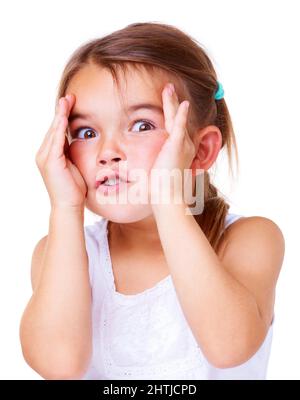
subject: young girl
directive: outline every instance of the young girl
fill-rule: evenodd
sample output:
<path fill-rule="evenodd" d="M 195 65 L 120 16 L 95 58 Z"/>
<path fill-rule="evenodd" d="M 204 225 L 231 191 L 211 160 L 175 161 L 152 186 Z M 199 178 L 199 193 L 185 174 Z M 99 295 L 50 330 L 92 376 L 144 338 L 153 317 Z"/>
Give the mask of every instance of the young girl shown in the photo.
<path fill-rule="evenodd" d="M 32 256 L 32 296 L 24 312 L 20 326 L 20 336 L 24 356 L 28 364 L 45 379 L 265 379 L 269 357 L 274 317 L 275 288 L 284 255 L 284 238 L 278 226 L 270 219 L 258 216 L 246 217 L 228 212 L 229 206 L 210 182 L 208 169 L 213 166 L 221 149 L 226 147 L 231 164 L 231 146 L 236 144 L 230 117 L 225 101 L 223 88 L 207 55 L 195 40 L 173 26 L 157 23 L 135 23 L 102 38 L 85 43 L 72 56 L 65 67 L 58 91 L 55 117 L 35 158 L 50 197 L 51 209 L 48 234 L 37 243 Z M 194 212 L 182 186 L 163 178 L 160 184 L 152 179 L 152 171 L 170 172 L 192 170 L 192 188 L 203 201 L 201 212 Z M 148 195 L 145 202 L 117 201 L 125 193 L 128 198 L 136 184 Z M 84 226 L 84 206 L 101 217 L 92 225 Z M 171 194 L 167 203 L 157 196 L 168 186 Z M 197 178 L 199 170 L 204 172 L 204 181 L 200 191 Z M 136 171 L 144 172 L 149 181 L 138 178 Z"/>

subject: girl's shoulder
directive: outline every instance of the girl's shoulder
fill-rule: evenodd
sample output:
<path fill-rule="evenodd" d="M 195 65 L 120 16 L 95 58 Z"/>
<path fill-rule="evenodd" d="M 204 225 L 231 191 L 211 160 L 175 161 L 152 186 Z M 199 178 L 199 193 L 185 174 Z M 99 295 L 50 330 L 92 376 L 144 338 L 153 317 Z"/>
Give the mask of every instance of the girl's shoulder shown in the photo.
<path fill-rule="evenodd" d="M 230 212 L 228 212 L 225 218 L 224 227 L 224 231 L 228 227 L 233 224 L 238 220 L 240 220 L 248 217 L 243 216 L 243 215 Z"/>
<path fill-rule="evenodd" d="M 226 229 L 226 244 L 222 253 L 220 260 L 225 269 L 253 295 L 257 302 L 261 314 L 268 325 L 272 319 L 276 284 L 283 262 L 285 250 L 285 242 L 283 234 L 280 228 L 275 222 L 268 218 L 260 216 L 252 216 L 240 218 Z"/>
<path fill-rule="evenodd" d="M 233 258 L 243 260 L 244 258 L 248 260 L 254 257 L 258 262 L 260 255 L 262 263 L 264 258 L 268 258 L 270 261 L 270 256 L 272 255 L 274 267 L 280 268 L 282 263 L 285 249 L 285 242 L 283 234 L 279 226 L 272 220 L 266 217 L 260 216 L 255 216 L 241 217 L 236 214 L 228 214 L 225 222 L 226 234 L 226 241 L 222 255 L 223 258 Z M 226 224 L 231 218 L 234 218 L 234 223 Z"/>
<path fill-rule="evenodd" d="M 263 236 L 270 233 L 271 242 L 284 241 L 283 233 L 277 224 L 272 220 L 266 217 L 260 216 L 241 216 L 238 214 L 229 213 L 226 218 L 225 223 L 225 227 L 229 226 L 226 231 L 227 233 L 227 242 L 231 241 L 234 239 L 241 238 L 249 234 L 256 237 L 259 236 Z M 232 218 L 234 223 L 230 223 L 232 220 Z"/>

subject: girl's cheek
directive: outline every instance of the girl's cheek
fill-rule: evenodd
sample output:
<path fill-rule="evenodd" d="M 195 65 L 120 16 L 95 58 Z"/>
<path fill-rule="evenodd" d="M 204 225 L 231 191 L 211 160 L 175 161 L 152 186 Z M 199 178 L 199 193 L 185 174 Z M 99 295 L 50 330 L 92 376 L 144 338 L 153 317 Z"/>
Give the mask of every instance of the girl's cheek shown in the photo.
<path fill-rule="evenodd" d="M 85 145 L 87 144 L 82 142 L 76 141 L 75 141 L 70 144 L 69 151 L 69 153 L 70 159 L 73 163 L 79 170 L 85 179 L 86 178 L 88 169 L 87 161 L 91 159 L 91 157 L 89 157 L 90 153 L 90 149 Z"/>
<path fill-rule="evenodd" d="M 152 165 L 156 158 L 163 144 L 164 143 L 156 143 L 150 148 L 149 148 L 147 156 L 148 160 L 151 164 Z"/>
<path fill-rule="evenodd" d="M 75 142 L 71 142 L 71 144 L 69 146 L 69 153 L 70 159 L 77 167 L 79 159 L 80 155 L 78 144 L 74 141 Z"/>
<path fill-rule="evenodd" d="M 144 154 L 146 154 L 146 156 L 148 160 L 151 164 L 152 165 L 158 155 L 168 136 L 167 134 L 163 134 L 165 135 L 160 135 L 155 138 L 155 140 L 153 140 L 147 144 L 146 143 Z"/>

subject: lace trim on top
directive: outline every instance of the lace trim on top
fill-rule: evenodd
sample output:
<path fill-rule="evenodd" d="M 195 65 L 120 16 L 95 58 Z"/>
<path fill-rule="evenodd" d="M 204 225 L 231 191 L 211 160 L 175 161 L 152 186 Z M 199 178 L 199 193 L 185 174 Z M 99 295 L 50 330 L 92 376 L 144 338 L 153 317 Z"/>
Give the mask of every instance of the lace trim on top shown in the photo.
<path fill-rule="evenodd" d="M 105 270 L 105 277 L 106 277 L 109 289 L 113 296 L 115 301 L 120 304 L 133 304 L 145 298 L 145 297 L 149 298 L 149 296 L 157 296 L 157 294 L 165 291 L 170 288 L 172 279 L 171 274 L 168 275 L 164 278 L 155 284 L 154 286 L 136 294 L 125 294 L 117 292 L 114 278 L 108 240 L 108 219 L 104 219 L 102 226 L 101 234 L 103 235 L 101 242 L 102 246 L 100 250 L 101 261 L 101 265 L 103 265 Z"/>

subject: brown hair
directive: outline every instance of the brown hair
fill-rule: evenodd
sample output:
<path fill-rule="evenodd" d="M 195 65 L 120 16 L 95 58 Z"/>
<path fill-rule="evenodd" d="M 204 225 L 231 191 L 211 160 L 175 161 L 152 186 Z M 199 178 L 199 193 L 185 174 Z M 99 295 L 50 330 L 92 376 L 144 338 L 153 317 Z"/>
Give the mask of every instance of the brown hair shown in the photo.
<path fill-rule="evenodd" d="M 190 114 L 194 127 L 201 128 L 211 124 L 216 126 L 220 129 L 222 136 L 222 147 L 226 147 L 230 168 L 231 176 L 233 171 L 232 166 L 232 146 L 234 146 L 236 160 L 238 165 L 237 147 L 231 119 L 225 100 L 215 100 L 214 96 L 218 86 L 217 81 L 217 76 L 212 63 L 205 51 L 196 40 L 174 26 L 155 22 L 145 22 L 141 23 L 134 23 L 101 38 L 93 39 L 82 45 L 72 54 L 65 67 L 59 85 L 57 99 L 65 95 L 69 83 L 76 73 L 91 62 L 110 71 L 114 79 L 118 83 L 117 67 L 121 67 L 121 71 L 126 71 L 127 66 L 131 66 L 137 69 L 142 66 L 152 73 L 159 69 L 172 76 L 179 85 L 176 91 L 180 102 L 182 97 L 190 101 Z M 219 193 L 218 189 L 210 182 L 210 174 L 204 170 L 204 208 L 202 213 L 194 217 L 216 252 L 224 232 L 224 224 L 226 215 L 230 206 Z"/>

